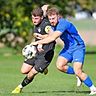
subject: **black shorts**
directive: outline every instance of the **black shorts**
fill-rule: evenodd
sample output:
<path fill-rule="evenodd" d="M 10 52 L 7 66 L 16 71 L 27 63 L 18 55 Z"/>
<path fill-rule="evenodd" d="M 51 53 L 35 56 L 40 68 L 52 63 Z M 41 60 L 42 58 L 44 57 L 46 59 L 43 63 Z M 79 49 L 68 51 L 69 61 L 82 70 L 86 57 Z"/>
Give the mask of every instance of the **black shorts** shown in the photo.
<path fill-rule="evenodd" d="M 44 52 L 44 51 L 37 54 L 36 57 L 32 58 L 33 59 L 28 59 L 24 61 L 26 63 L 33 66 L 35 69 L 37 71 L 42 73 L 48 66 L 52 60 L 54 53 L 54 52 L 55 51 L 51 50 L 47 52 Z"/>

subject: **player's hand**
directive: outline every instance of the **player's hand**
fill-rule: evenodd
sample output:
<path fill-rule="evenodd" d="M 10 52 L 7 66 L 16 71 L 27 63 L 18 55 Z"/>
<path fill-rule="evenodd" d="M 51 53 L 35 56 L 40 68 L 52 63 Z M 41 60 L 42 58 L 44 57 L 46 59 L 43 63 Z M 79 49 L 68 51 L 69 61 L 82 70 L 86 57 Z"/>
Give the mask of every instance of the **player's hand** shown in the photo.
<path fill-rule="evenodd" d="M 38 45 L 38 44 L 37 40 L 36 42 L 31 42 L 30 46 L 31 45 Z"/>
<path fill-rule="evenodd" d="M 37 46 L 38 51 L 40 52 L 44 51 L 42 47 L 44 45 L 40 44 Z"/>
<path fill-rule="evenodd" d="M 42 35 L 38 33 L 34 33 L 34 37 L 38 39 L 42 39 Z"/>

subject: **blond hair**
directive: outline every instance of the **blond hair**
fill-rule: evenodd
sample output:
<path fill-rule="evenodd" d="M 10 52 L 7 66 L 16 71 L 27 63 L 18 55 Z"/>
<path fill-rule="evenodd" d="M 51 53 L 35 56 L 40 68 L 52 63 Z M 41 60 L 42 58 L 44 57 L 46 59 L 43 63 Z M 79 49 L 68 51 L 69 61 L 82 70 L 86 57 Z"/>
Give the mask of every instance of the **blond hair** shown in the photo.
<path fill-rule="evenodd" d="M 59 10 L 55 7 L 52 7 L 48 9 L 47 14 L 48 15 L 58 14 L 57 15 L 59 14 Z"/>

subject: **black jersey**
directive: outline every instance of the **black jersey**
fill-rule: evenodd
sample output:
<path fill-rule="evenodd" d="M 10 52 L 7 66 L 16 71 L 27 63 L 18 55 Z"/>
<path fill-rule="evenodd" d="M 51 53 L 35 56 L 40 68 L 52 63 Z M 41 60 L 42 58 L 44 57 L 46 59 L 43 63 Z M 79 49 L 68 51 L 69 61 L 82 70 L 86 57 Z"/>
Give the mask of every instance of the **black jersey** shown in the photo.
<path fill-rule="evenodd" d="M 40 24 L 35 26 L 34 31 L 34 33 L 38 33 L 42 35 L 48 34 L 45 29 L 47 28 L 45 27 L 51 26 L 47 18 L 44 18 Z M 45 52 L 50 50 L 54 50 L 55 44 L 57 42 L 54 41 L 48 44 L 44 44 L 43 47 L 43 48 Z M 40 39 L 35 39 L 35 41 L 38 41 Z"/>
<path fill-rule="evenodd" d="M 55 41 L 52 42 L 47 44 L 44 44 L 43 47 L 44 51 L 40 52 L 38 51 L 35 57 L 30 59 L 25 60 L 24 62 L 27 64 L 32 65 L 32 67 L 34 67 L 36 71 L 37 71 L 42 73 L 49 65 L 54 55 Z M 48 34 L 45 29 L 46 29 L 46 26 L 48 29 L 48 25 L 50 28 L 50 24 L 48 20 L 49 19 L 44 18 L 40 24 L 36 26 L 35 25 L 34 32 L 34 33 L 38 33 L 42 35 L 47 34 Z M 38 40 L 37 38 L 36 41 Z"/>
<path fill-rule="evenodd" d="M 45 30 L 46 26 L 51 26 L 47 18 L 44 18 L 40 24 L 35 26 L 34 31 L 34 33 L 38 33 L 42 35 L 48 34 L 47 33 Z"/>

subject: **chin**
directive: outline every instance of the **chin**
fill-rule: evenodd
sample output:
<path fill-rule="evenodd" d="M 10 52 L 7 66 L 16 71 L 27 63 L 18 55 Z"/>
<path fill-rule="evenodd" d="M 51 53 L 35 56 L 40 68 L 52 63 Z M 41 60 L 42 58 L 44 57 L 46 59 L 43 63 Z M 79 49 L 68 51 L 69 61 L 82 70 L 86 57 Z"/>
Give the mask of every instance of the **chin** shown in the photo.
<path fill-rule="evenodd" d="M 38 25 L 36 22 L 34 25 Z"/>
<path fill-rule="evenodd" d="M 53 24 L 51 24 L 51 26 L 56 26 Z"/>
<path fill-rule="evenodd" d="M 51 25 L 53 26 L 57 25 L 55 24 Z"/>

